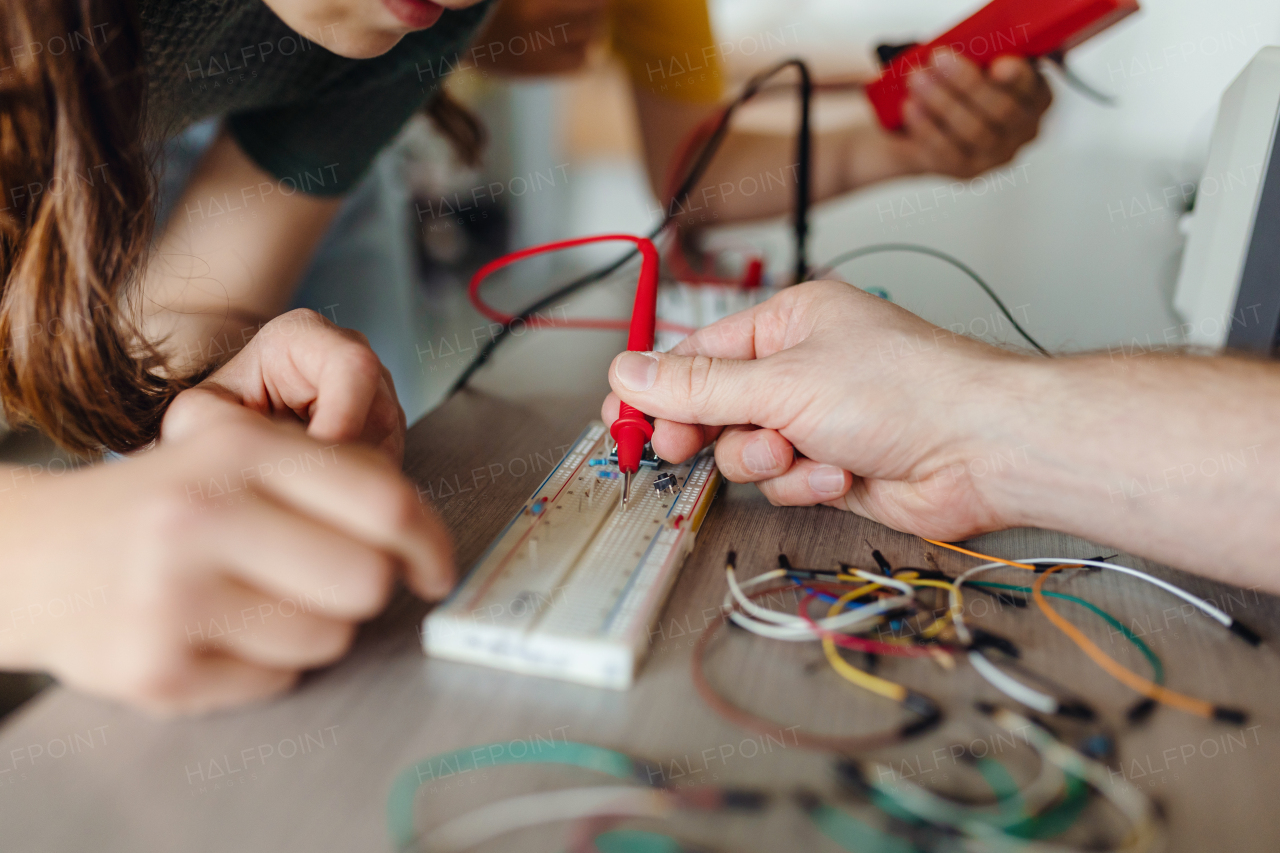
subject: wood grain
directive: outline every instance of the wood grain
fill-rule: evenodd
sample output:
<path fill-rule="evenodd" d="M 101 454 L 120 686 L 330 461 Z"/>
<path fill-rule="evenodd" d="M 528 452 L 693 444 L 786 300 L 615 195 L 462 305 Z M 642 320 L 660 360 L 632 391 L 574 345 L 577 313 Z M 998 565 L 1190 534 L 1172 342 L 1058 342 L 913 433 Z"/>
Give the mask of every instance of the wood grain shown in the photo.
<path fill-rule="evenodd" d="M 786 728 L 797 725 L 832 733 L 874 731 L 898 720 L 897 708 L 838 680 L 811 644 L 781 644 L 727 631 L 708 655 L 708 673 L 718 687 L 740 703 L 780 721 L 777 738 L 761 738 L 733 728 L 703 706 L 690 686 L 689 649 L 723 596 L 724 552 L 737 549 L 743 575 L 768 568 L 782 551 L 798 565 L 825 566 L 838 559 L 869 565 L 869 542 L 897 565 L 930 565 L 955 573 L 974 562 L 834 509 L 774 509 L 751 487 L 731 486 L 718 497 L 669 605 L 655 628 L 651 656 L 631 692 L 606 691 L 423 658 L 416 631 L 426 606 L 404 595 L 363 632 L 352 655 L 277 702 L 198 720 L 160 722 L 66 689 L 52 689 L 0 731 L 0 834 L 6 850 L 138 850 L 339 851 L 388 849 L 385 796 L 395 775 L 416 761 L 449 749 L 500 741 L 515 749 L 566 738 L 617 748 L 661 762 L 670 783 L 732 782 L 785 793 L 799 786 L 835 793 L 830 758 L 790 746 Z M 1034 611 L 1000 607 L 989 597 L 973 594 L 969 619 L 1017 639 L 1028 666 L 1076 690 L 1096 705 L 1120 745 L 1115 769 L 1163 804 L 1172 851 L 1274 851 L 1280 838 L 1275 792 L 1280 784 L 1280 738 L 1275 700 L 1280 688 L 1280 661 L 1271 645 L 1251 649 L 1202 616 L 1186 614 L 1163 592 L 1111 573 L 1081 574 L 1052 581 L 1057 589 L 1082 594 L 1131 624 L 1165 660 L 1170 687 L 1250 710 L 1245 727 L 1214 724 L 1162 707 L 1144 726 L 1127 726 L 1122 715 L 1135 696 L 1100 671 Z M 470 565 L 596 411 L 599 398 L 551 400 L 523 406 L 479 394 L 463 394 L 412 427 L 406 469 L 453 530 L 460 565 Z M 1036 768 L 1030 750 L 998 742 L 972 702 L 1001 699 L 964 665 L 949 673 L 926 661 L 886 660 L 879 671 L 939 699 L 949 714 L 942 728 L 877 757 L 942 789 L 967 790 L 973 772 L 950 757 L 952 744 L 996 750 L 1023 779 Z M 680 818 L 679 832 L 729 851 L 835 850 L 784 796 L 762 817 Z M 582 773 L 531 767 L 474 770 L 428 783 L 419 798 L 419 825 L 502 796 L 565 782 L 591 784 Z M 1172 578 L 1244 619 L 1268 637 L 1280 637 L 1280 605 L 1268 595 L 1236 590 L 1136 560 L 1129 563 Z M 1092 556 L 1102 547 L 1045 531 L 1017 530 L 982 538 L 977 547 L 1006 556 Z M 1064 603 L 1060 609 L 1119 659 L 1141 672 L 1145 662 L 1102 623 Z M 1077 840 L 1114 839 L 1115 819 L 1097 808 L 1078 829 Z M 535 834 L 486 849 L 555 850 L 556 833 Z M 1064 738 L 1082 735 L 1080 727 L 1058 726 Z M 873 821 L 876 814 L 852 802 L 849 808 Z"/>

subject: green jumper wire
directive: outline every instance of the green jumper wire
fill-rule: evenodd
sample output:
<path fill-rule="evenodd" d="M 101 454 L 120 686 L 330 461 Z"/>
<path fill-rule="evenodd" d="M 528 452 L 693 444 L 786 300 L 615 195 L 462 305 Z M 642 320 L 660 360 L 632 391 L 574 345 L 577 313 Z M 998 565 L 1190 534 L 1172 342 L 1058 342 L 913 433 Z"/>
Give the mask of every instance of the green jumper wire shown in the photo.
<path fill-rule="evenodd" d="M 1165 673 L 1161 660 L 1147 644 L 1114 616 L 1087 600 L 1064 593 L 1044 591 L 1045 596 L 1064 600 L 1084 607 L 1103 619 L 1115 630 L 1119 632 L 1142 653 L 1151 665 L 1153 672 L 1152 681 L 1159 685 L 1164 685 Z M 966 585 L 985 587 L 1018 592 L 1029 595 L 1033 592 L 1030 587 L 985 581 L 968 581 Z"/>

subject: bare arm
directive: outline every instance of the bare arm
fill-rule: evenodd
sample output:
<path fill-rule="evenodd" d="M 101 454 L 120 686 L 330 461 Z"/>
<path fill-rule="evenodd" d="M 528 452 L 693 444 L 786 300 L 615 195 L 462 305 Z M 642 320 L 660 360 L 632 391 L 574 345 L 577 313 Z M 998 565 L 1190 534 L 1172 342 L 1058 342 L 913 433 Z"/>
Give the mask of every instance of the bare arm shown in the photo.
<path fill-rule="evenodd" d="M 1280 590 L 1274 555 L 1280 552 L 1280 366 L 1238 356 L 1208 357 L 1176 353 L 1127 355 L 1119 353 L 1010 364 L 1007 404 L 1007 446 L 1025 447 L 1024 464 L 994 478 L 989 490 L 1013 526 L 1041 526 L 1066 531 L 1234 583 Z"/>
<path fill-rule="evenodd" d="M 796 179 L 795 106 L 794 102 L 767 105 L 778 118 L 777 133 L 732 128 L 687 204 L 689 224 L 751 220 L 782 214 L 791 208 Z M 664 186 L 682 141 L 703 121 L 718 111 L 719 106 L 689 103 L 654 94 L 642 86 L 632 86 L 651 189 L 657 198 L 663 199 L 670 188 Z M 820 130 L 814 133 L 814 160 L 811 167 L 814 202 L 837 196 L 853 188 L 846 166 L 846 153 L 853 149 L 856 136 L 867 128 L 847 126 Z"/>
<path fill-rule="evenodd" d="M 396 462 L 402 458 L 405 421 L 391 376 L 359 332 L 340 329 L 315 312 L 300 310 L 284 315 L 300 279 L 339 206 L 340 199 L 314 197 L 270 176 L 252 162 L 225 132 L 217 138 L 193 175 L 157 244 L 143 283 L 144 332 L 170 357 L 169 369 L 180 375 L 211 369 L 204 382 L 257 412 L 305 420 L 314 439 L 361 441 L 383 448 Z"/>
<path fill-rule="evenodd" d="M 242 347 L 259 325 L 286 310 L 300 278 L 338 208 L 340 200 L 309 195 L 273 178 L 250 160 L 224 130 L 215 140 L 196 170 L 158 240 L 141 289 L 146 333 L 151 340 L 165 340 L 164 350 L 174 359 L 173 369 L 186 372 L 231 357 L 227 346 Z"/>
<path fill-rule="evenodd" d="M 1007 57 L 996 61 L 986 73 L 962 58 L 940 59 L 936 67 L 913 76 L 913 92 L 904 108 L 905 132 L 887 134 L 870 117 L 815 129 L 812 190 L 814 202 L 835 197 L 881 180 L 931 172 L 969 178 L 1009 161 L 1037 132 L 1040 119 L 1052 100 L 1045 80 L 1025 61 Z M 795 178 L 795 99 L 775 105 L 776 118 L 768 129 L 733 128 L 690 202 L 686 221 L 693 224 L 747 220 L 781 214 L 791 209 Z M 651 186 L 658 198 L 665 196 L 664 182 L 682 140 L 717 107 L 685 103 L 653 94 L 642 86 L 633 87 Z M 756 191 L 743 183 L 754 178 Z"/>

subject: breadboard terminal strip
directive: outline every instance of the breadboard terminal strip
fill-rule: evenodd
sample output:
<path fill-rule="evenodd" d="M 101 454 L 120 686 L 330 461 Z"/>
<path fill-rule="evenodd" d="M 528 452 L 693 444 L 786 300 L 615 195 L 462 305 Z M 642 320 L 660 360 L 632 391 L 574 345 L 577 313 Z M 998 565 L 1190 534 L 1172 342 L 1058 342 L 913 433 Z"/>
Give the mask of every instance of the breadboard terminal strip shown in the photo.
<path fill-rule="evenodd" d="M 632 473 L 626 509 L 620 500 L 626 479 L 620 472 L 605 425 L 595 421 L 587 427 L 564 458 L 511 519 L 452 595 L 426 617 L 423 627 L 424 649 L 431 656 L 617 689 L 629 687 L 649 646 L 650 630 L 658 618 L 721 480 L 713 458 L 708 452 L 677 466 L 653 460 Z"/>

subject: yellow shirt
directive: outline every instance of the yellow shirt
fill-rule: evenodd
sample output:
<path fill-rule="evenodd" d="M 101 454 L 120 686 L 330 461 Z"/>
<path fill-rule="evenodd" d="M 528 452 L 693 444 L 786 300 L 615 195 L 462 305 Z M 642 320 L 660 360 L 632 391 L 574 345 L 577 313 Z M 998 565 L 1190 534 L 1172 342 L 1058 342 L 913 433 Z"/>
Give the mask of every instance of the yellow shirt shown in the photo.
<path fill-rule="evenodd" d="M 711 26 L 706 0 L 612 0 L 610 11 L 610 30 L 613 49 L 623 61 L 633 82 L 657 95 L 691 103 L 713 103 L 721 99 L 723 84 L 721 63 Z"/>

